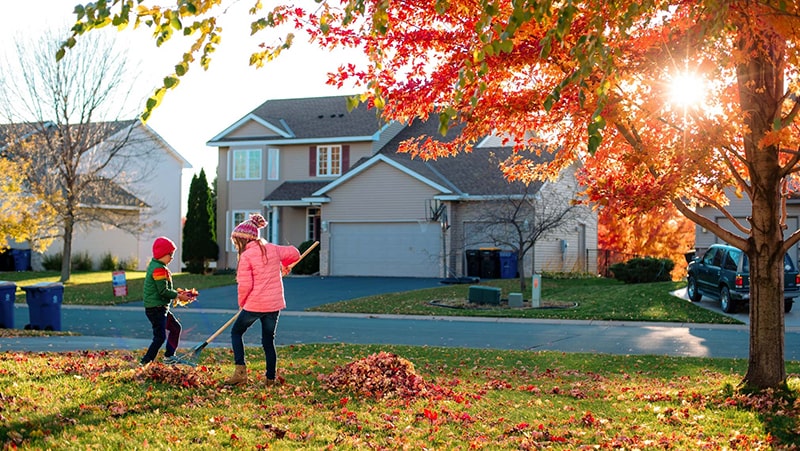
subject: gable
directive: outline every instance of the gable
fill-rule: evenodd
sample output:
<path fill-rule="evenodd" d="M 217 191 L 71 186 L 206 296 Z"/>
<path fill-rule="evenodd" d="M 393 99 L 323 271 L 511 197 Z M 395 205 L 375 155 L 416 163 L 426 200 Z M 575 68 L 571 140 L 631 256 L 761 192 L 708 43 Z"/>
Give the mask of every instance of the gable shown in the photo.
<path fill-rule="evenodd" d="M 254 120 L 249 119 L 226 135 L 226 138 L 230 139 L 235 138 L 250 138 L 257 137 L 261 138 L 266 137 L 276 137 L 281 136 L 273 130 Z"/>
<path fill-rule="evenodd" d="M 424 219 L 426 201 L 443 192 L 421 180 L 385 162 L 378 162 L 362 170 L 359 176 L 337 186 L 327 192 L 331 200 L 325 207 L 325 220 L 334 221 L 355 218 L 362 220 L 407 220 Z"/>

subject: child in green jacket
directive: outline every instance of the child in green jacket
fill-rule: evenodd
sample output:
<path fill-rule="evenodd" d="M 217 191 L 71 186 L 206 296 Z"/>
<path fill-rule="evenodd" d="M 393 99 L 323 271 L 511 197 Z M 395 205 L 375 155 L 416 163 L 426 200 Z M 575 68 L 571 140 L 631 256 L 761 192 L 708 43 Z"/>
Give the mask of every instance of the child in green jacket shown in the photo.
<path fill-rule="evenodd" d="M 170 311 L 170 304 L 175 299 L 185 302 L 189 300 L 189 294 L 176 291 L 173 286 L 171 273 L 167 266 L 172 261 L 176 245 L 167 237 L 157 237 L 152 245 L 153 257 L 148 265 L 143 288 L 143 298 L 146 315 L 152 326 L 153 334 L 153 339 L 147 351 L 140 361 L 143 366 L 154 360 L 165 340 L 167 344 L 164 357 L 164 364 L 188 363 L 174 355 L 179 344 L 181 329 L 181 325 Z"/>

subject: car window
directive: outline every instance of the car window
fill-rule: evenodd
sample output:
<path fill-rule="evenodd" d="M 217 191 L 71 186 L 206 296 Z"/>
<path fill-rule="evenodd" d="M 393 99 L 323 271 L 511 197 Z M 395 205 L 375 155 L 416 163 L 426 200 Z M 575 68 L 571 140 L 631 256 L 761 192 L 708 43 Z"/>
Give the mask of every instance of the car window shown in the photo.
<path fill-rule="evenodd" d="M 722 249 L 718 249 L 712 260 L 711 264 L 712 266 L 721 267 L 722 265 L 723 259 L 725 256 L 725 251 Z"/>
<path fill-rule="evenodd" d="M 796 268 L 794 262 L 788 254 L 784 254 L 784 270 L 787 271 L 792 272 L 796 271 Z M 749 262 L 748 258 L 745 254 L 743 258 L 742 271 L 744 273 L 749 273 Z"/>
<path fill-rule="evenodd" d="M 742 253 L 739 249 L 733 249 L 728 250 L 727 255 L 722 266 L 725 270 L 737 271 L 737 264 L 740 257 Z"/>
<path fill-rule="evenodd" d="M 704 255 L 703 260 L 703 264 L 707 266 L 713 266 L 714 264 L 713 262 L 718 253 L 718 251 L 716 248 L 712 248 Z"/>
<path fill-rule="evenodd" d="M 792 272 L 796 271 L 794 263 L 791 258 L 788 254 L 785 254 L 784 259 L 784 267 L 785 271 L 789 271 Z"/>

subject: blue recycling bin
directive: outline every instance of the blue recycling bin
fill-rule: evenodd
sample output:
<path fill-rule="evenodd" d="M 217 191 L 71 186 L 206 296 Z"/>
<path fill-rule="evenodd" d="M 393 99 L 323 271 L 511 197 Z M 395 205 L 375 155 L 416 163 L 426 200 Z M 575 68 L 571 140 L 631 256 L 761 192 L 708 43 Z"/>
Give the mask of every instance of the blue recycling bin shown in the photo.
<path fill-rule="evenodd" d="M 10 329 L 14 328 L 14 308 L 16 288 L 16 284 L 12 282 L 0 281 L 0 328 L 5 328 Z"/>
<path fill-rule="evenodd" d="M 500 279 L 509 279 L 517 277 L 517 253 L 512 251 L 499 251 L 500 269 Z"/>
<path fill-rule="evenodd" d="M 30 324 L 26 325 L 24 329 L 48 330 L 61 331 L 61 307 L 63 300 L 63 284 L 59 283 L 42 282 L 28 286 L 21 287 L 26 293 L 26 301 L 29 308 Z"/>
<path fill-rule="evenodd" d="M 16 249 L 12 249 L 11 252 L 14 262 L 14 267 L 16 271 L 27 271 L 30 269 L 31 261 L 31 250 Z"/>

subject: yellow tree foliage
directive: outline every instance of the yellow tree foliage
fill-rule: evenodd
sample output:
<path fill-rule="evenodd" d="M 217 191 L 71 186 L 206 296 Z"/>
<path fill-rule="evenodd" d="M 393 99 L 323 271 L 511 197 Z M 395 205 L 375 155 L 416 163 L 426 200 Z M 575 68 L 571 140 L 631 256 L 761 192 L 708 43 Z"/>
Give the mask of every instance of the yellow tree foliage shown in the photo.
<path fill-rule="evenodd" d="M 52 212 L 26 190 L 24 183 L 24 169 L 22 165 L 5 158 L 0 158 L 0 249 L 9 247 L 10 240 L 18 242 L 29 242 L 33 250 L 42 251 L 52 242 L 52 238 L 43 236 L 48 232 L 42 228 L 42 224 L 50 223 L 46 219 L 47 215 L 52 216 Z"/>

